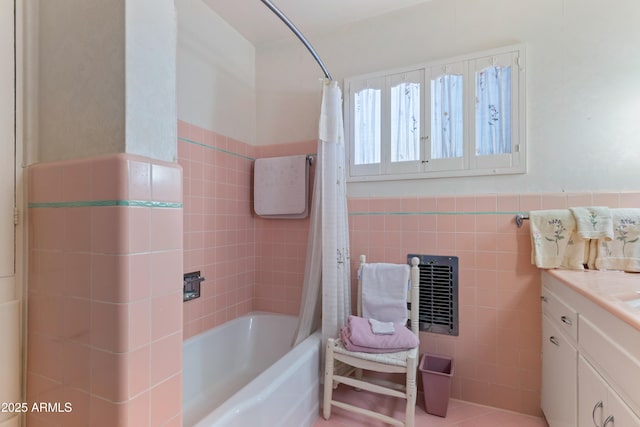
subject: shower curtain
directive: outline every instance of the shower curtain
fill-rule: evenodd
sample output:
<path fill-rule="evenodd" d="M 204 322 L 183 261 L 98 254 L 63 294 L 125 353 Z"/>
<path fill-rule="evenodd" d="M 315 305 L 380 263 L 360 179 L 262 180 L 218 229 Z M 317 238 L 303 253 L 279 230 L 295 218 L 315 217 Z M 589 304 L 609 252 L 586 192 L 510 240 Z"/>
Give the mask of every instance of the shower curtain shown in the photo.
<path fill-rule="evenodd" d="M 329 338 L 337 337 L 339 330 L 346 322 L 351 310 L 350 295 L 350 266 L 348 224 L 346 192 L 344 131 L 342 115 L 342 97 L 341 90 L 335 81 L 325 80 L 323 86 L 315 178 L 308 241 L 307 254 L 299 323 L 294 345 L 302 341 L 318 327 L 321 319 L 323 344 Z"/>

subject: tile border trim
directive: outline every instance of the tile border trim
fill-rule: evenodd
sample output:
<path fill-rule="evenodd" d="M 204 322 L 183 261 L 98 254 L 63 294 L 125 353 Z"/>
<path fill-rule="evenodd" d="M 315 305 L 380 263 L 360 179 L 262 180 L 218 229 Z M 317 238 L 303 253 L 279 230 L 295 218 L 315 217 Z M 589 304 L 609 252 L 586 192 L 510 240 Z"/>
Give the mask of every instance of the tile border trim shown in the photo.
<path fill-rule="evenodd" d="M 95 201 L 80 201 L 58 202 L 32 202 L 28 204 L 28 208 L 65 208 L 88 207 L 140 207 L 163 208 L 175 208 L 179 209 L 183 208 L 183 203 L 139 200 L 97 200 Z"/>
<path fill-rule="evenodd" d="M 256 159 L 252 157 L 241 154 L 231 151 L 209 145 L 189 139 L 182 137 L 178 137 L 178 140 L 203 147 L 209 149 L 240 158 L 251 161 L 255 161 Z"/>
<path fill-rule="evenodd" d="M 529 212 L 517 211 L 468 211 L 470 212 L 462 211 L 380 211 L 366 212 L 364 211 L 348 212 L 348 216 L 416 216 L 439 215 L 510 215 L 525 214 Z"/>

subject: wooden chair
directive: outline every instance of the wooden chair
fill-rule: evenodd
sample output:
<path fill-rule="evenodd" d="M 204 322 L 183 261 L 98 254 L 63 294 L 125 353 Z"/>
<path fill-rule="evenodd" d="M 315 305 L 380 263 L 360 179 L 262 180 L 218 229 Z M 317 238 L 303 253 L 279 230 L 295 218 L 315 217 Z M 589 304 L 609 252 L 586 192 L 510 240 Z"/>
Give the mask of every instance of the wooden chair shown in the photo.
<path fill-rule="evenodd" d="M 417 389 L 416 380 L 419 352 L 418 346 L 407 351 L 393 353 L 385 353 L 379 354 L 347 351 L 340 338 L 328 339 L 326 349 L 325 366 L 323 415 L 324 419 L 329 419 L 332 406 L 355 412 L 393 425 L 410 427 L 414 426 Z M 376 393 L 406 399 L 406 406 L 404 422 L 384 414 L 339 401 L 333 399 L 333 390 L 339 383 Z M 410 319 L 411 331 L 419 337 L 418 311 L 419 307 L 419 259 L 414 257 L 411 261 L 410 279 L 411 288 L 408 294 L 408 299 L 411 303 L 410 315 L 406 316 Z M 363 376 L 363 370 L 385 373 L 400 373 L 406 376 L 404 385 L 375 378 Z M 358 278 L 357 316 L 362 316 L 362 275 L 359 271 Z M 365 255 L 360 255 L 360 269 L 365 265 L 366 260 Z"/>

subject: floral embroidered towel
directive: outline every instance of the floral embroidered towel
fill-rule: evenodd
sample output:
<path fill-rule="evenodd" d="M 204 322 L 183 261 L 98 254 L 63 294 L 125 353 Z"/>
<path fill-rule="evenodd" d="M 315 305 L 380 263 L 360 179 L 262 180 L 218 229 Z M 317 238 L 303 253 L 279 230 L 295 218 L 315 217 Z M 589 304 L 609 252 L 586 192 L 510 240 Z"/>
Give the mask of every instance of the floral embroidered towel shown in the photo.
<path fill-rule="evenodd" d="M 554 268 L 583 269 L 583 265 L 588 241 L 581 238 L 577 235 L 576 223 L 573 214 L 567 209 L 530 211 L 530 227 L 532 250 L 532 263 L 538 267 L 547 269 Z"/>
<path fill-rule="evenodd" d="M 622 208 L 617 209 L 611 209 L 614 232 L 614 237 L 612 241 L 599 240 L 598 253 L 595 264 L 597 269 L 608 269 L 640 272 L 640 209 Z"/>
<path fill-rule="evenodd" d="M 588 239 L 598 239 L 613 240 L 613 224 L 610 209 L 607 207 L 597 206 L 595 207 L 573 207 L 569 209 L 573 214 L 576 221 L 578 234 L 581 238 Z"/>

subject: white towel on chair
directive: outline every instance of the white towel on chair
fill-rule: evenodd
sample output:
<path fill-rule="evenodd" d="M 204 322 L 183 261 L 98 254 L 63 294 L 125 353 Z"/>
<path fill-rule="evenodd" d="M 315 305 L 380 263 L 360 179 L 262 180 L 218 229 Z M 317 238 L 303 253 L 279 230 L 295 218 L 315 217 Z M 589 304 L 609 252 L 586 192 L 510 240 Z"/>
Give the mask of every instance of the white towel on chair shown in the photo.
<path fill-rule="evenodd" d="M 595 207 L 574 207 L 568 209 L 573 213 L 577 226 L 578 235 L 582 238 L 587 239 L 596 239 L 613 240 L 613 224 L 610 209 L 607 207 L 597 206 Z"/>
<path fill-rule="evenodd" d="M 618 209 L 611 209 L 614 231 L 614 239 L 611 241 L 599 240 L 598 251 L 597 257 L 595 263 L 597 269 L 608 269 L 640 272 L 640 209 L 624 208 Z"/>
<path fill-rule="evenodd" d="M 577 233 L 575 220 L 572 213 L 567 209 L 530 211 L 530 226 L 532 249 L 532 263 L 538 267 L 547 269 L 554 268 L 583 269 L 583 265 L 588 241 L 579 237 Z"/>
<path fill-rule="evenodd" d="M 382 322 L 405 323 L 407 319 L 407 297 L 410 269 L 408 265 L 401 264 L 371 263 L 363 266 L 362 273 L 362 318 L 374 318 Z"/>

